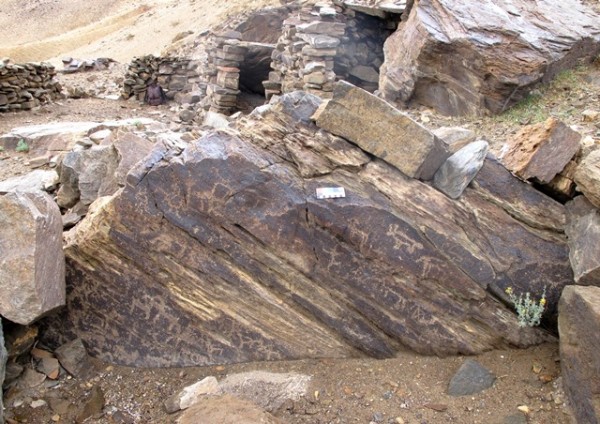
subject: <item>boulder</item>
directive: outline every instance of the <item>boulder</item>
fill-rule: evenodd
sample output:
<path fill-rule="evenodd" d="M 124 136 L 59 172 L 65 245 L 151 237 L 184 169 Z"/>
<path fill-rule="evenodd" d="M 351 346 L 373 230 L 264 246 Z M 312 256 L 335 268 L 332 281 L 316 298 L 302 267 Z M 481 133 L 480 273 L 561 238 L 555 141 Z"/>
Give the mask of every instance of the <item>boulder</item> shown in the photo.
<path fill-rule="evenodd" d="M 3 333 L 2 324 L 2 320 L 0 317 L 0 423 L 4 423 L 3 412 L 3 401 L 2 388 L 4 383 L 7 360 L 8 355 L 5 347 Z"/>
<path fill-rule="evenodd" d="M 261 409 L 256 405 L 249 401 L 236 398 L 230 395 L 221 395 L 223 396 L 209 397 L 202 399 L 180 415 L 177 420 L 177 424 L 215 423 L 224 424 L 281 424 L 281 421 L 269 413 Z"/>
<path fill-rule="evenodd" d="M 579 196 L 567 204 L 568 216 L 567 225 L 565 229 L 569 245 L 569 255 L 574 274 L 574 279 L 577 284 L 582 285 L 591 285 L 600 286 L 600 212 L 583 196 Z"/>
<path fill-rule="evenodd" d="M 59 168 L 60 181 L 61 185 L 57 195 L 57 204 L 63 208 L 71 208 L 79 202 L 88 207 L 96 198 L 114 193 L 118 188 L 115 175 L 118 164 L 118 158 L 116 150 L 111 146 L 95 146 L 87 150 L 80 150 L 69 152 L 62 161 Z"/>
<path fill-rule="evenodd" d="M 300 119 L 310 108 L 299 108 L 301 94 L 292 102 L 281 96 L 280 101 L 241 119 L 225 131 L 209 131 L 182 151 L 161 144 L 128 174 L 126 187 L 100 205 L 67 236 L 69 296 L 68 319 L 92 355 L 111 362 L 140 366 L 201 365 L 266 360 L 367 355 L 380 358 L 393 356 L 398 350 L 408 348 L 424 354 L 472 354 L 507 345 L 527 346 L 549 339 L 546 332 L 536 328 L 520 328 L 514 312 L 497 300 L 506 287 L 539 293 L 546 285 L 550 318 L 560 292 L 572 279 L 564 230 L 564 208 L 506 172 L 512 185 L 505 200 L 492 165 L 483 167 L 476 179 L 477 185 L 466 190 L 457 202 L 424 183 L 407 177 L 384 161 L 366 156 L 359 148 Z M 316 188 L 345 187 L 346 198 L 317 199 Z M 523 185 L 524 198 L 509 198 Z"/>
<path fill-rule="evenodd" d="M 174 394 L 165 401 L 165 408 L 168 413 L 172 413 L 189 408 L 189 407 L 198 402 L 205 396 L 214 394 L 218 392 L 218 382 L 216 378 L 212 376 L 209 376 L 191 385 L 186 387 L 179 392 Z"/>
<path fill-rule="evenodd" d="M 57 194 L 57 203 L 64 208 L 71 208 L 79 202 L 86 209 L 96 198 L 112 194 L 125 184 L 126 175 L 135 164 L 151 151 L 153 143 L 146 138 L 137 135 L 131 132 L 122 131 L 110 138 L 105 138 L 101 146 L 93 146 L 89 149 L 72 151 L 65 155 L 59 168 L 61 186 Z"/>
<path fill-rule="evenodd" d="M 575 170 L 574 180 L 577 185 L 577 189 L 583 193 L 594 206 L 600 209 L 600 149 L 597 149 L 585 156 Z"/>
<path fill-rule="evenodd" d="M 49 191 L 55 188 L 59 182 L 59 177 L 55 170 L 34 170 L 27 174 L 22 176 L 13 177 L 2 181 L 0 181 L 0 193 L 13 192 L 34 192 Z"/>
<path fill-rule="evenodd" d="M 407 20 L 401 23 L 397 31 L 384 44 L 385 61 L 380 70 L 380 90 L 387 100 L 409 104 L 415 103 L 425 105 L 447 115 L 498 114 L 523 98 L 536 83 L 551 81 L 560 71 L 576 66 L 579 60 L 593 60 L 600 50 L 600 17 L 592 8 L 577 0 L 554 1 L 546 0 L 533 2 L 523 1 L 488 0 L 473 2 L 458 0 L 422 0 L 414 3 Z"/>
<path fill-rule="evenodd" d="M 468 144 L 475 141 L 477 137 L 474 131 L 460 127 L 441 127 L 431 131 L 446 144 L 446 149 L 452 154 L 456 152 Z"/>
<path fill-rule="evenodd" d="M 409 177 L 430 180 L 439 167 L 449 155 L 445 149 L 443 143 L 428 130 L 388 103 L 362 89 L 344 81 L 337 81 L 334 90 L 333 99 L 321 106 L 314 116 L 317 125 L 325 130 L 345 138 L 354 143 L 364 150 L 388 162 Z"/>
<path fill-rule="evenodd" d="M 42 192 L 33 193 L 11 192 L 0 197 L 0 293 L 0 315 L 19 324 L 26 325 L 55 309 L 65 304 L 65 260 L 62 244 L 62 222 L 59 208 L 50 196 Z"/>
<path fill-rule="evenodd" d="M 556 175 L 560 173 L 579 150 L 581 135 L 554 117 L 550 117 L 543 123 L 527 126 L 522 129 L 514 136 L 509 139 L 506 148 L 506 152 L 501 158 L 505 166 L 511 171 L 524 180 L 534 180 L 541 183 L 550 183 Z"/>
<path fill-rule="evenodd" d="M 485 140 L 480 140 L 467 145 L 459 150 L 447 159 L 434 175 L 433 185 L 451 198 L 456 199 L 460 196 L 482 167 L 488 151 L 489 145 Z"/>
<path fill-rule="evenodd" d="M 563 386 L 576 421 L 580 423 L 600 423 L 600 375 L 598 371 L 600 367 L 600 340 L 598 336 L 600 329 L 600 287 L 567 286 L 563 292 L 559 304 L 559 322 L 561 371 L 563 379 Z"/>

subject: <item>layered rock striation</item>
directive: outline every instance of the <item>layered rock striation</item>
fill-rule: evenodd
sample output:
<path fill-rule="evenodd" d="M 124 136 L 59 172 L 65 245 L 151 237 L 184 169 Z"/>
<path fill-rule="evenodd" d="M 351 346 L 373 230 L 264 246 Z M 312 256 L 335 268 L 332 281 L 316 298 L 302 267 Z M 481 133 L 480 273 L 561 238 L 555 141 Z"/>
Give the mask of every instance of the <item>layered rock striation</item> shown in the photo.
<path fill-rule="evenodd" d="M 195 365 L 314 357 L 389 357 L 406 348 L 425 354 L 472 354 L 507 345 L 527 346 L 547 339 L 544 330 L 519 327 L 514 313 L 502 301 L 504 288 L 539 293 L 546 285 L 551 318 L 555 312 L 558 293 L 573 280 L 564 233 L 564 208 L 515 178 L 498 163 L 489 159 L 459 200 L 452 200 L 426 183 L 407 177 L 396 168 L 368 154 L 339 136 L 318 129 L 309 119 L 321 101 L 311 94 L 295 92 L 255 111 L 232 129 L 207 132 L 182 152 L 161 144 L 128 175 L 126 186 L 112 198 L 94 202 L 89 215 L 67 238 L 68 317 L 92 354 L 112 362 L 140 366 Z M 317 199 L 316 188 L 345 187 L 345 198 Z"/>

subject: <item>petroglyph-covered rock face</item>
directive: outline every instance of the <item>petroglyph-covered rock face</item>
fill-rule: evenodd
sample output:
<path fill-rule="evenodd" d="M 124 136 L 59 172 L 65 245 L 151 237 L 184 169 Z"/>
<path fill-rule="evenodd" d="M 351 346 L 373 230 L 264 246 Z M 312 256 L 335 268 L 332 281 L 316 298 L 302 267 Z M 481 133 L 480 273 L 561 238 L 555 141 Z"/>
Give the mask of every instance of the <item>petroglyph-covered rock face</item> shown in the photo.
<path fill-rule="evenodd" d="M 388 357 L 406 347 L 425 354 L 475 353 L 508 344 L 526 347 L 547 337 L 538 329 L 519 329 L 515 315 L 494 296 L 508 287 L 535 292 L 548 285 L 548 303 L 554 308 L 558 292 L 572 279 L 562 227 L 564 223 L 564 208 L 505 173 L 506 183 L 523 191 L 518 201 L 505 194 L 496 185 L 499 163 L 489 162 L 459 200 L 453 200 L 424 183 L 407 177 L 388 163 L 368 155 L 344 139 L 319 129 L 309 121 L 320 101 L 306 93 L 292 93 L 242 119 L 234 129 L 206 133 L 180 153 L 160 145 L 128 175 L 126 187 L 111 200 L 93 205 L 89 216 L 68 239 L 67 256 L 70 319 L 92 354 L 116 363 L 147 366 L 196 365 L 290 358 L 371 356 Z M 316 199 L 316 188 L 339 187 L 346 189 L 344 198 Z"/>

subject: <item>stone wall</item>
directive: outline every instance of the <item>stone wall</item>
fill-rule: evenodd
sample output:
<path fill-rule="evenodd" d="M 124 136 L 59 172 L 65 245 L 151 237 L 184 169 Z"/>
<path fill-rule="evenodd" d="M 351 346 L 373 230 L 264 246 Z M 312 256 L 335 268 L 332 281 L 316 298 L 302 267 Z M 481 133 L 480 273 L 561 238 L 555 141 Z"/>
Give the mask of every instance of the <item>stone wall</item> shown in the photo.
<path fill-rule="evenodd" d="M 0 59 L 0 112 L 4 112 L 18 110 L 28 110 L 59 97 L 62 89 L 58 81 L 54 79 L 56 72 L 55 67 L 47 63 L 36 63 L 14 64 L 8 59 Z"/>
<path fill-rule="evenodd" d="M 174 99 L 177 93 L 183 93 L 198 90 L 203 91 L 206 87 L 202 84 L 198 69 L 199 63 L 191 59 L 171 57 L 156 57 L 152 55 L 134 58 L 129 66 L 124 83 L 122 95 L 125 99 L 135 96 L 141 101 L 144 99 L 147 87 L 152 80 L 156 80 L 164 90 L 169 99 Z"/>

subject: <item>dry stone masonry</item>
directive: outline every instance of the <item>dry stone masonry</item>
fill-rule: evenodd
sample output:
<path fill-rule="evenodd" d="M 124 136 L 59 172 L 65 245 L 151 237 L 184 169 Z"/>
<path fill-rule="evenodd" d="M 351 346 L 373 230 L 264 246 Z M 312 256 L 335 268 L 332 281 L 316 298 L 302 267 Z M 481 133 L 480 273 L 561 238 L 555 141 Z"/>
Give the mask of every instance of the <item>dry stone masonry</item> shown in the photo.
<path fill-rule="evenodd" d="M 198 85 L 200 80 L 198 72 L 198 62 L 190 59 L 170 57 L 156 57 L 151 55 L 135 58 L 129 66 L 124 83 L 122 96 L 126 99 L 135 96 L 138 100 L 143 101 L 147 87 L 151 81 L 156 80 L 164 90 L 168 98 L 173 99 L 176 93 L 183 92 L 190 92 L 202 86 Z"/>
<path fill-rule="evenodd" d="M 28 110 L 59 97 L 62 89 L 60 83 L 54 79 L 56 72 L 53 65 L 46 63 L 36 63 L 14 64 L 8 58 L 0 59 L 0 112 L 19 110 Z"/>

